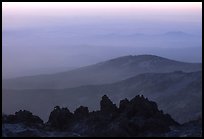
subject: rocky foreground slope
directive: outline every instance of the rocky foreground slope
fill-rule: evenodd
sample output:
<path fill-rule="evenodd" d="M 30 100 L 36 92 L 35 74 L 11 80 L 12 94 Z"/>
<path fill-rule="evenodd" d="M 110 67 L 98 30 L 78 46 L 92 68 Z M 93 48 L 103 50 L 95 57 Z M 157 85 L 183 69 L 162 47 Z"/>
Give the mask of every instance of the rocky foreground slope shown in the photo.
<path fill-rule="evenodd" d="M 15 113 L 15 115 L 3 115 L 2 118 L 3 122 L 2 127 L 3 136 L 39 136 L 43 137 L 48 136 L 57 136 L 61 137 L 66 136 L 122 136 L 126 137 L 135 136 L 181 136 L 177 133 L 176 135 L 174 130 L 178 128 L 182 129 L 182 125 L 173 120 L 169 114 L 164 114 L 162 110 L 158 110 L 157 104 L 139 95 L 130 100 L 126 99 L 120 101 L 119 107 L 112 103 L 112 102 L 105 94 L 100 102 L 100 110 L 96 111 L 89 112 L 88 107 L 81 106 L 74 111 L 74 113 L 71 113 L 68 108 L 61 108 L 57 105 L 54 109 L 50 114 L 48 122 L 44 123 L 39 117 L 34 115 L 30 112 L 25 110 L 21 110 Z M 202 136 L 199 127 L 196 131 L 196 136 Z"/>

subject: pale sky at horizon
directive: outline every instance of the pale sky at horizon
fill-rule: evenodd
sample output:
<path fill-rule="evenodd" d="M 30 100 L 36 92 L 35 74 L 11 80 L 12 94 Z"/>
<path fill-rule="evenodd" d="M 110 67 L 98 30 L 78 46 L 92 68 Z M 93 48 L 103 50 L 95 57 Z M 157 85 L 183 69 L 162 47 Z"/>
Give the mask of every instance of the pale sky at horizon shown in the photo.
<path fill-rule="evenodd" d="M 2 61 L 3 76 L 7 78 L 25 75 L 29 75 L 57 71 L 51 69 L 63 69 L 60 67 L 77 67 L 84 66 L 117 57 L 126 55 L 149 54 L 157 55 L 176 60 L 188 62 L 202 62 L 202 2 L 107 2 L 90 2 L 92 3 L 84 2 L 54 2 L 2 2 Z"/>
<path fill-rule="evenodd" d="M 130 10 L 157 10 L 161 11 L 162 10 L 166 11 L 171 10 L 176 10 L 180 11 L 187 10 L 198 11 L 202 9 L 202 2 L 3 2 L 3 10 L 9 10 L 7 11 L 13 10 L 17 10 L 21 11 L 28 10 L 44 9 L 51 10 L 55 9 L 56 10 L 61 10 L 63 9 L 76 11 L 74 10 L 80 10 L 82 11 L 91 9 L 92 10 L 101 10 L 105 9 L 112 10 L 119 10 L 123 9 Z"/>
<path fill-rule="evenodd" d="M 172 20 L 175 22 L 191 22 L 195 23 L 200 22 L 202 13 L 202 2 L 3 2 L 2 6 L 3 18 L 3 30 L 8 29 L 14 29 L 37 26 L 51 26 L 61 24 L 62 19 L 75 20 L 79 22 L 94 22 L 98 18 L 106 20 L 116 20 L 120 19 L 127 20 L 140 20 L 148 22 L 150 20 L 165 22 L 172 22 Z"/>

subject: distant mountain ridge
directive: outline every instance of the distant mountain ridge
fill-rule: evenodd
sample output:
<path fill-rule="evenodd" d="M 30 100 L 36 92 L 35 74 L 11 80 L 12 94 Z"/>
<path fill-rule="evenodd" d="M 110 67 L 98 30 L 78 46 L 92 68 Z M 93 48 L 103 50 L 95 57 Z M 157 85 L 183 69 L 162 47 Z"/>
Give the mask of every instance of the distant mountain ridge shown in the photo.
<path fill-rule="evenodd" d="M 202 115 L 202 71 L 192 72 L 187 73 L 180 71 L 174 71 L 176 72 L 164 73 L 144 73 L 115 83 L 99 85 L 86 85 L 79 87 L 63 89 L 37 89 L 15 90 L 3 90 L 3 111 L 10 112 L 18 110 L 19 108 L 32 110 L 34 112 L 38 115 L 45 119 L 48 117 L 46 110 L 49 110 L 56 105 L 64 106 L 68 106 L 72 110 L 80 105 L 84 105 L 88 106 L 91 110 L 98 109 L 97 102 L 101 95 L 106 94 L 116 103 L 122 98 L 131 98 L 136 95 L 144 95 L 154 101 L 158 102 L 158 107 L 169 113 L 175 120 L 182 123 L 187 122 L 196 118 Z M 37 110 L 38 106 L 42 109 Z"/>
<path fill-rule="evenodd" d="M 191 36 L 193 35 L 180 31 L 170 31 L 172 32 L 167 32 L 163 35 L 175 35 L 180 36 L 178 35 L 183 35 L 187 36 L 187 35 Z"/>
<path fill-rule="evenodd" d="M 3 88 L 8 89 L 60 89 L 92 84 L 98 84 L 111 83 L 126 79 L 137 75 L 143 73 L 153 72 L 158 73 L 163 73 L 175 71 L 180 70 L 186 72 L 190 72 L 202 70 L 202 63 L 188 63 L 176 61 L 157 56 L 151 55 L 139 55 L 137 56 L 126 56 L 113 59 L 88 66 L 65 72 L 62 72 L 54 74 L 42 75 L 23 77 L 16 78 L 3 80 Z"/>

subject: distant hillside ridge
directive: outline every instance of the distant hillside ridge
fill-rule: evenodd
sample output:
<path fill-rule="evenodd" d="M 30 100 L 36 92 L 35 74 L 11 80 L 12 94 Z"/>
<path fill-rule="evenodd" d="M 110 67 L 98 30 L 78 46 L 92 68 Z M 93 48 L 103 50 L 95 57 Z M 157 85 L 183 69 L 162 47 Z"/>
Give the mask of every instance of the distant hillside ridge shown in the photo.
<path fill-rule="evenodd" d="M 202 115 L 202 71 L 193 72 L 189 72 L 175 71 L 176 72 L 164 73 L 145 73 L 117 82 L 108 84 L 96 85 L 86 85 L 78 87 L 62 89 L 35 89 L 15 90 L 11 90 L 3 89 L 3 98 L 2 106 L 3 112 L 10 113 L 22 108 L 26 109 L 31 110 L 44 119 L 47 119 L 48 117 L 46 110 L 51 110 L 55 105 L 64 106 L 69 106 L 70 110 L 73 110 L 80 105 L 88 106 L 92 110 L 99 109 L 98 101 L 103 94 L 107 94 L 117 105 L 122 98 L 131 98 L 137 95 L 143 95 L 156 102 L 157 102 L 159 108 L 167 112 L 177 121 L 181 123 L 196 119 L 197 117 Z M 37 109 L 39 106 L 41 109 Z"/>
<path fill-rule="evenodd" d="M 109 60 L 95 64 L 80 68 L 65 72 L 62 72 L 53 74 L 41 75 L 22 77 L 12 79 L 8 79 L 2 80 L 2 87 L 5 89 L 61 89 L 65 88 L 76 87 L 84 85 L 94 85 L 101 84 L 112 83 L 132 77 L 142 73 L 164 73 L 176 71 L 191 72 L 198 71 L 202 70 L 202 63 L 191 63 L 181 62 L 157 56 L 151 55 L 138 55 L 136 56 L 125 56 Z"/>

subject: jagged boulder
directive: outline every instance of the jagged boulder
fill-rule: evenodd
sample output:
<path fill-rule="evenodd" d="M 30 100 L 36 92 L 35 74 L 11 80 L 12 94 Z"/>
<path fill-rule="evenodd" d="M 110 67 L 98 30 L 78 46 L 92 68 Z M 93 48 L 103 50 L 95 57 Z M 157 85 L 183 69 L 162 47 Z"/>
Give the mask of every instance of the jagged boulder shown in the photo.
<path fill-rule="evenodd" d="M 28 123 L 38 123 L 42 124 L 43 123 L 43 119 L 42 121 L 38 116 L 33 115 L 31 112 L 25 110 L 21 111 L 20 109 L 20 111 L 15 113 L 15 115 L 16 117 L 19 122 L 23 122 L 24 121 Z"/>
<path fill-rule="evenodd" d="M 5 115 L 3 119 L 3 122 L 6 123 L 11 123 L 9 124 L 17 123 L 17 119 L 16 119 L 15 115 Z"/>
<path fill-rule="evenodd" d="M 148 100 L 149 99 L 144 98 L 143 94 L 142 96 L 138 95 L 136 96 L 131 100 L 130 101 L 128 105 L 128 108 L 127 106 L 125 110 L 124 108 L 124 113 L 127 113 L 127 116 L 130 118 L 136 116 L 143 116 L 147 118 L 150 117 L 159 111 L 156 103 Z"/>
<path fill-rule="evenodd" d="M 117 107 L 115 103 L 114 105 L 113 103 L 105 94 L 102 98 L 102 100 L 100 102 L 100 110 L 102 113 L 109 114 L 115 113 L 117 111 Z"/>
<path fill-rule="evenodd" d="M 100 111 L 92 112 L 91 112 L 89 117 L 87 121 L 83 124 L 85 128 L 86 126 L 86 130 L 85 131 L 84 129 L 82 134 L 89 136 L 127 136 L 125 137 L 132 136 L 141 136 L 156 135 L 169 131 L 171 125 L 178 125 L 178 123 L 173 120 L 168 114 L 164 114 L 163 112 L 158 110 L 157 104 L 154 102 L 150 101 L 142 95 L 135 96 L 132 100 L 125 99 L 120 101 L 119 108 L 115 105 L 113 103 L 105 94 L 100 102 L 101 106 L 101 107 Z"/>
<path fill-rule="evenodd" d="M 40 124 L 43 124 L 43 120 L 39 117 L 34 115 L 30 112 L 26 110 L 21 110 L 17 112 L 15 112 L 15 115 L 12 115 L 4 116 L 4 122 L 7 123 L 23 123 L 27 125 L 32 126 Z"/>
<path fill-rule="evenodd" d="M 77 119 L 83 119 L 88 117 L 89 113 L 88 107 L 81 106 L 75 110 L 74 113 L 74 117 Z"/>
<path fill-rule="evenodd" d="M 60 108 L 59 106 L 55 106 L 57 107 L 54 107 L 54 109 L 50 114 L 48 122 L 48 126 L 49 124 L 50 126 L 55 128 L 56 129 L 62 130 L 68 128 L 73 121 L 74 117 L 73 118 L 73 113 L 72 113 L 66 108 Z"/>
<path fill-rule="evenodd" d="M 169 127 L 172 125 L 178 125 L 178 123 L 173 120 L 170 115 L 162 113 L 164 112 L 159 110 L 158 111 L 158 107 L 156 103 L 152 101 L 150 101 L 142 95 L 136 95 L 132 100 L 128 101 L 127 99 L 120 101 L 120 105 L 119 109 L 121 114 L 120 115 L 120 122 L 124 124 L 121 125 L 129 128 L 131 129 L 129 132 L 130 134 L 139 136 L 143 135 L 147 135 L 147 133 L 161 133 L 169 131 L 170 129 Z M 134 129 L 136 130 L 131 130 Z"/>
<path fill-rule="evenodd" d="M 159 110 L 156 103 L 152 101 L 150 101 L 142 95 L 135 96 L 132 100 L 125 99 L 120 101 L 119 109 L 105 94 L 100 102 L 100 110 L 91 112 L 89 112 L 88 107 L 81 106 L 74 111 L 74 114 L 70 112 L 67 108 L 61 108 L 57 105 L 54 109 L 50 114 L 48 122 L 43 126 L 45 131 L 61 131 L 72 132 L 77 134 L 81 136 L 110 136 L 114 137 L 119 136 L 119 137 L 148 136 L 159 136 L 170 131 L 170 126 L 178 126 L 179 124 L 171 118 L 170 114 L 164 114 L 163 111 Z M 12 123 L 18 122 L 35 123 L 42 123 L 42 121 L 30 112 L 25 110 L 14 113 L 16 115 L 2 115 L 3 122 L 8 121 Z M 22 134 L 33 134 L 29 130 Z"/>
<path fill-rule="evenodd" d="M 104 136 L 145 136 L 159 134 L 169 131 L 171 125 L 178 125 L 178 123 L 173 120 L 168 114 L 164 114 L 163 111 L 158 110 L 157 104 L 155 102 L 151 101 L 150 101 L 142 95 L 138 95 L 133 98 L 133 99 L 129 101 L 128 99 L 121 100 L 119 106 L 119 110 L 118 108 L 119 113 L 112 121 L 104 120 L 107 121 L 106 125 L 101 126 L 101 131 L 96 133 L 95 134 L 95 135 Z M 108 101 L 108 105 L 105 106 L 112 106 L 113 104 L 106 96 L 102 98 L 102 100 L 106 100 L 106 105 Z M 101 109 L 101 111 L 112 112 L 109 107 L 109 111 L 105 109 L 106 107 L 103 109 Z M 100 120 L 104 118 L 100 118 L 99 120 L 98 118 L 98 123 L 100 123 Z"/>
<path fill-rule="evenodd" d="M 121 100 L 119 104 L 119 111 L 122 112 L 126 110 L 126 108 L 128 108 L 130 104 L 129 100 L 126 98 L 122 100 Z"/>

